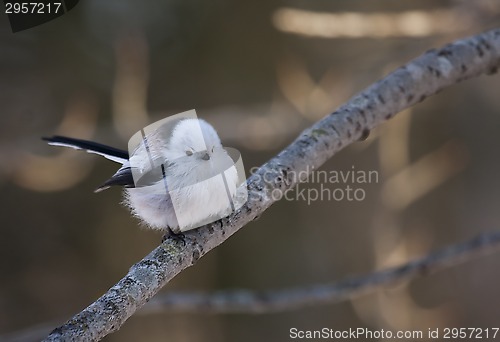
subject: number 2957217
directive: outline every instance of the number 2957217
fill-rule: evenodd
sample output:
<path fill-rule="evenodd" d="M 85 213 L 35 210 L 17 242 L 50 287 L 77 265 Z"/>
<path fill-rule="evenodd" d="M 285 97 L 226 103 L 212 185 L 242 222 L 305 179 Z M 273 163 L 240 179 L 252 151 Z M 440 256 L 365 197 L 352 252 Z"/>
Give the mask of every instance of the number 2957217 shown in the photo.
<path fill-rule="evenodd" d="M 45 3 L 41 2 L 6 2 L 5 5 L 5 13 L 8 14 L 56 14 L 63 10 L 61 2 L 49 2 Z"/>

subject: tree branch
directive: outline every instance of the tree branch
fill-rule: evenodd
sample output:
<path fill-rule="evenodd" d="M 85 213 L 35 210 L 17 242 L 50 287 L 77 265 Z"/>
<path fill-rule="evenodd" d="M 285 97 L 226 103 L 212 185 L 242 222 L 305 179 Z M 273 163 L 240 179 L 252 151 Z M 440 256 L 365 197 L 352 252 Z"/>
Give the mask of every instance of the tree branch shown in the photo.
<path fill-rule="evenodd" d="M 98 340 L 118 329 L 137 309 L 141 307 L 175 276 L 186 268 L 195 264 L 198 259 L 223 242 L 242 227 L 263 213 L 277 198 L 276 194 L 291 188 L 300 180 L 294 176 L 316 169 L 341 149 L 367 135 L 371 129 L 389 119 L 402 110 L 455 83 L 483 74 L 495 73 L 500 64 L 500 28 L 467 39 L 461 40 L 437 50 L 431 50 L 371 86 L 334 112 L 301 133 L 297 139 L 275 157 L 265 164 L 247 180 L 249 192 L 249 200 L 242 208 L 228 217 L 185 234 L 186 246 L 169 239 L 154 250 L 140 262 L 131 267 L 128 274 L 96 301 L 49 335 L 45 341 L 76 340 Z"/>
<path fill-rule="evenodd" d="M 330 304 L 338 302 L 376 290 L 384 286 L 399 282 L 406 281 L 416 277 L 430 274 L 466 261 L 478 255 L 482 255 L 500 249 L 500 232 L 493 232 L 480 235 L 466 242 L 448 247 L 397 267 L 387 269 L 329 284 L 321 284 L 298 288 L 263 292 L 256 292 L 248 290 L 219 291 L 211 294 L 197 293 L 174 293 L 157 296 L 142 309 L 137 314 L 145 314 L 179 311 L 186 312 L 225 313 L 251 313 L 255 314 L 277 312 L 302 308 L 308 306 Z"/>

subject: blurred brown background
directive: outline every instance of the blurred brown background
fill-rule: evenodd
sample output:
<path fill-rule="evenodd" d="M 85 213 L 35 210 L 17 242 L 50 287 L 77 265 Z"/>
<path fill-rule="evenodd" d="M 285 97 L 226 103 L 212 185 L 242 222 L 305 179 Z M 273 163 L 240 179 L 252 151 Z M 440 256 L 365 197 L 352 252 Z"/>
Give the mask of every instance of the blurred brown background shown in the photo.
<path fill-rule="evenodd" d="M 72 11 L 55 21 L 12 35 L 5 15 L 0 15 L 0 154 L 1 220 L 0 251 L 0 340 L 12 340 L 19 333 L 48 322 L 54 328 L 100 296 L 161 241 L 161 235 L 141 228 L 122 205 L 119 188 L 96 194 L 92 190 L 115 171 L 116 165 L 100 157 L 44 145 L 40 136 L 58 134 L 94 140 L 126 149 L 129 137 L 144 126 L 166 116 L 195 108 L 199 116 L 214 124 L 225 144 L 241 150 L 247 172 L 280 151 L 302 130 L 393 69 L 431 48 L 499 25 L 500 3 L 494 0 L 455 1 L 451 0 L 365 1 L 331 0 L 238 2 L 224 1 L 180 1 L 82 0 Z M 282 201 L 179 276 L 162 291 L 207 291 L 240 288 L 267 290 L 330 282 L 399 264 L 442 247 L 500 227 L 500 160 L 498 156 L 500 121 L 500 75 L 476 79 L 451 87 L 400 115 L 373 132 L 367 141 L 349 146 L 325 165 L 322 170 L 377 170 L 378 184 L 352 184 L 366 193 L 364 201 Z M 288 341 L 291 327 L 303 330 L 327 327 L 339 330 L 362 327 L 377 330 L 425 330 L 438 327 L 498 327 L 499 254 L 492 254 L 436 274 L 333 305 L 311 307 L 290 312 L 258 315 L 177 313 L 132 316 L 119 332 L 109 335 L 105 341 Z M 330 189 L 346 184 L 325 184 Z M 308 188 L 319 188 L 320 184 L 307 184 Z"/>

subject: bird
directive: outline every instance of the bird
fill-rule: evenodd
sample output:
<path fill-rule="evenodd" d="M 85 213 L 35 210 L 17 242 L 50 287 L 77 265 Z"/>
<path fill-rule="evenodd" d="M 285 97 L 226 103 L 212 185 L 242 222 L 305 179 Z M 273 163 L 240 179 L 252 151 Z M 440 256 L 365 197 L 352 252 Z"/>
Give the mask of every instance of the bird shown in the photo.
<path fill-rule="evenodd" d="M 121 165 L 117 171 L 94 191 L 100 192 L 116 185 L 124 188 L 123 204 L 147 227 L 165 232 L 165 237 L 180 235 L 184 232 L 229 215 L 234 209 L 233 200 L 240 182 L 237 169 L 232 158 L 223 146 L 215 129 L 206 120 L 195 118 L 182 118 L 158 124 L 154 129 L 142 130 L 132 137 L 129 143 L 129 152 L 92 141 L 61 136 L 43 137 L 50 145 L 68 147 L 100 155 Z"/>

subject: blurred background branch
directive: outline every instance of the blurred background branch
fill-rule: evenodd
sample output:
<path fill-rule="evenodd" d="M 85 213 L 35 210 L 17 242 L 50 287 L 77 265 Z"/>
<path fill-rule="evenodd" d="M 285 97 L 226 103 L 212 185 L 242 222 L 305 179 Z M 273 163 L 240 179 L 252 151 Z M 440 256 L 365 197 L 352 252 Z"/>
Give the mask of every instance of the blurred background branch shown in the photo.
<path fill-rule="evenodd" d="M 361 276 L 353 277 L 334 283 L 313 285 L 298 288 L 261 292 L 246 290 L 224 290 L 211 293 L 189 293 L 175 292 L 156 296 L 139 311 L 137 315 L 149 315 L 170 312 L 217 313 L 236 313 L 259 314 L 295 310 L 310 306 L 332 304 L 371 292 L 379 290 L 383 287 L 391 286 L 397 283 L 408 281 L 416 277 L 425 276 L 470 260 L 475 257 L 497 251 L 500 247 L 500 231 L 482 234 L 468 241 L 448 247 L 402 265 Z M 0 336 L 0 341 L 26 342 L 40 339 L 53 327 L 54 323 L 38 325 L 12 334 Z"/>
<path fill-rule="evenodd" d="M 211 294 L 195 293 L 173 293 L 157 296 L 141 309 L 137 314 L 152 314 L 167 311 L 190 311 L 200 313 L 247 313 L 258 314 L 300 309 L 307 306 L 331 304 L 370 292 L 380 290 L 380 288 L 400 282 L 408 281 L 415 277 L 428 275 L 440 270 L 465 262 L 476 256 L 497 251 L 500 247 L 500 230 L 489 233 L 484 233 L 468 241 L 451 246 L 396 267 L 374 272 L 363 276 L 353 277 L 335 283 L 307 286 L 300 288 L 262 292 L 258 292 L 247 290 L 219 291 Z"/>

